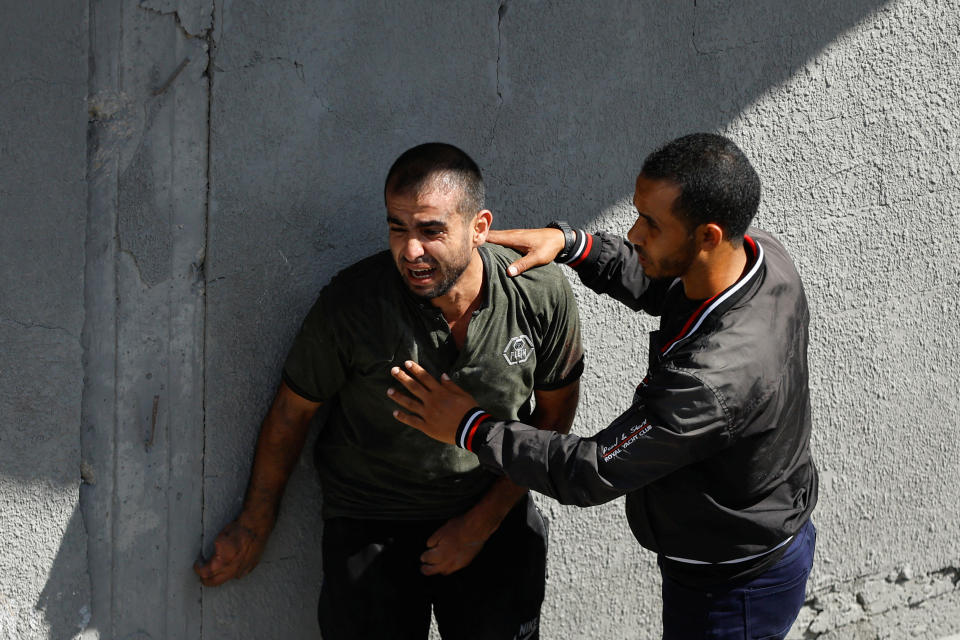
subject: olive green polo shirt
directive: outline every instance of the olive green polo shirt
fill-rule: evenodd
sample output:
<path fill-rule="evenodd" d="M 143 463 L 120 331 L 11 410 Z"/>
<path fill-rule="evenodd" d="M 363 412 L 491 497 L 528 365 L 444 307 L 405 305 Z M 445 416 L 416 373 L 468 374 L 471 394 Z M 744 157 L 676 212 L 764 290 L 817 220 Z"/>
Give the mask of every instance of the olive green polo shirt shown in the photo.
<path fill-rule="evenodd" d="M 283 376 L 288 386 L 302 397 L 332 405 L 318 438 L 316 458 L 324 493 L 323 516 L 377 519 L 414 519 L 447 518 L 468 510 L 489 487 L 496 476 L 480 467 L 475 454 L 436 441 L 392 418 L 396 406 L 386 394 L 387 387 L 398 386 L 389 371 L 409 359 L 417 362 L 435 377 L 445 372 L 476 399 L 479 405 L 501 418 L 517 419 L 528 415 L 533 389 L 547 390 L 568 385 L 578 378 L 583 368 L 578 314 L 569 284 L 557 265 L 534 269 L 515 278 L 507 277 L 506 268 L 519 254 L 491 243 L 479 248 L 484 266 L 484 299 L 470 321 L 463 349 L 459 351 L 440 310 L 409 292 L 388 250 L 363 260 L 337 274 L 323 290 L 307 316 L 286 360 Z"/>

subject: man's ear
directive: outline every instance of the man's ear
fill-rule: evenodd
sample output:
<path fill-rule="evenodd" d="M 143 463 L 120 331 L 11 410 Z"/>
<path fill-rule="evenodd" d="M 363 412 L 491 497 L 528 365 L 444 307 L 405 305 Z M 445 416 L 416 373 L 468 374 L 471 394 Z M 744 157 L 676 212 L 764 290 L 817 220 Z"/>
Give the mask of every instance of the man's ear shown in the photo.
<path fill-rule="evenodd" d="M 486 238 L 492 226 L 492 211 L 484 209 L 478 212 L 473 221 L 473 225 L 472 229 L 474 246 L 480 246 L 486 242 Z"/>
<path fill-rule="evenodd" d="M 698 230 L 700 237 L 700 245 L 702 250 L 711 251 L 717 248 L 724 238 L 724 233 L 722 228 L 715 223 L 707 223 L 700 226 Z"/>

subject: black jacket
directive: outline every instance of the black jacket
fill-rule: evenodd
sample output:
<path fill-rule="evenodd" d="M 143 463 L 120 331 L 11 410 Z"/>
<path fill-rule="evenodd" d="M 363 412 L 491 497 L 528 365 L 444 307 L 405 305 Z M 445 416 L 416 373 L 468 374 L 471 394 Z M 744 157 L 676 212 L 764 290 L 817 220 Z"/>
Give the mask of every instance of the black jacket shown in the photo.
<path fill-rule="evenodd" d="M 811 426 L 807 367 L 808 309 L 801 281 L 784 247 L 768 233 L 752 229 L 745 242 L 750 261 L 743 277 L 731 287 L 697 307 L 685 298 L 681 282 L 646 278 L 630 243 L 610 235 L 587 236 L 575 268 L 584 284 L 599 293 L 606 293 L 632 308 L 661 316 L 660 330 L 651 333 L 648 373 L 635 392 L 632 405 L 604 430 L 589 438 L 543 431 L 515 422 L 466 416 L 458 432 L 458 442 L 475 452 L 483 465 L 502 470 L 513 480 L 567 504 L 596 505 L 626 494 L 626 515 L 639 544 L 658 553 L 663 573 L 690 585 L 708 585 L 755 577 L 782 556 L 792 535 L 806 522 L 817 500 L 817 475 L 808 449 Z"/>

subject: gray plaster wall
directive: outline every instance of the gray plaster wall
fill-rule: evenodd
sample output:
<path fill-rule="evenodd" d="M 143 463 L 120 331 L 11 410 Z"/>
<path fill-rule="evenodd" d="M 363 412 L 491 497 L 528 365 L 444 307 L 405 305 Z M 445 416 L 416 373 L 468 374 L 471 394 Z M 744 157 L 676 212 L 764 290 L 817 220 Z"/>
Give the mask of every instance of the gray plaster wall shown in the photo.
<path fill-rule="evenodd" d="M 84 627 L 90 616 L 90 586 L 86 568 L 86 533 L 78 510 L 83 354 L 81 337 L 84 319 L 84 230 L 85 224 L 87 23 L 85 7 L 41 0 L 3 5 L 0 32 L 0 244 L 0 585 L 0 638 L 70 637 Z"/>
<path fill-rule="evenodd" d="M 0 337 L 0 534 L 0 638 L 317 638 L 315 607 L 320 581 L 321 495 L 308 454 L 295 471 L 277 528 L 258 570 L 239 582 L 201 589 L 189 567 L 239 509 L 258 429 L 294 333 L 318 291 L 337 270 L 386 245 L 381 183 L 389 163 L 407 147 L 429 140 L 449 140 L 470 152 L 484 168 L 495 226 L 534 226 L 559 217 L 592 230 L 629 228 L 633 179 L 645 155 L 661 142 L 695 129 L 727 133 L 752 157 L 765 184 L 758 224 L 778 234 L 795 256 L 810 298 L 814 448 L 822 478 L 817 562 L 794 638 L 939 638 L 960 631 L 959 329 L 960 244 L 953 232 L 960 157 L 957 147 L 960 9 L 932 0 L 601 2 L 258 2 L 251 0 L 92 0 L 81 5 L 40 1 L 4 12 L 0 81 L 5 117 L 0 120 Z M 550 569 L 542 632 L 544 638 L 659 638 L 659 584 L 653 556 L 637 547 L 622 517 L 622 500 L 589 511 L 538 498 L 551 521 Z M 649 321 L 577 287 L 588 356 L 576 433 L 590 434 L 620 412 L 642 374 Z"/>

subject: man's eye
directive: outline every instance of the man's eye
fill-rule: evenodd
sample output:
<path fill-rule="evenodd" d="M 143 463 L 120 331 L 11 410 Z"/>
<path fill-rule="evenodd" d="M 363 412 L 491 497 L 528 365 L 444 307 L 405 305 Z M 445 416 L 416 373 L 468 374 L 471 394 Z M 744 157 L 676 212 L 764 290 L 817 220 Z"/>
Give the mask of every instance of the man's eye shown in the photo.
<path fill-rule="evenodd" d="M 431 237 L 435 237 L 441 234 L 443 230 L 437 229 L 428 228 L 423 230 L 424 235 Z"/>

